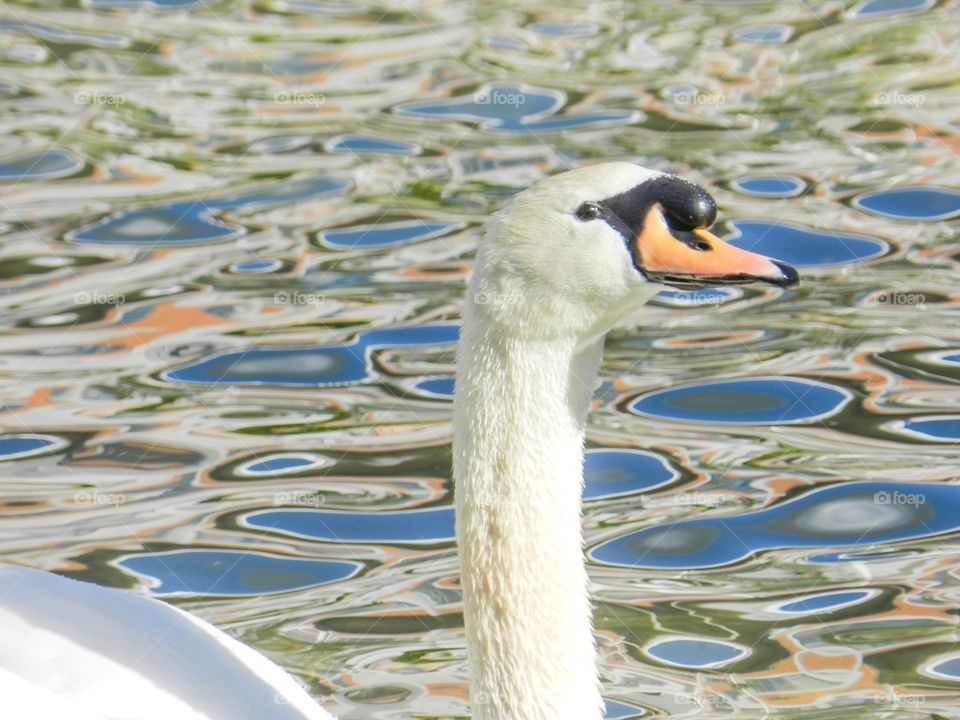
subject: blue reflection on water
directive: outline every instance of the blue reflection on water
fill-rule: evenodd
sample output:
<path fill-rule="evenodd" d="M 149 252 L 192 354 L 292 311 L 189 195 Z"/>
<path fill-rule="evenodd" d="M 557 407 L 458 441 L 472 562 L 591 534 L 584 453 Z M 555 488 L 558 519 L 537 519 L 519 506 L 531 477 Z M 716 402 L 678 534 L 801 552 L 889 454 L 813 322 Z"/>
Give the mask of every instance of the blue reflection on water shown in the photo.
<path fill-rule="evenodd" d="M 327 146 L 329 151 L 361 154 L 414 155 L 419 153 L 421 149 L 418 145 L 382 138 L 353 135 L 346 135 L 333 139 Z"/>
<path fill-rule="evenodd" d="M 303 472 L 332 464 L 331 460 L 323 456 L 310 453 L 277 453 L 255 458 L 237 467 L 236 474 L 249 477 L 262 476 L 271 476 Z"/>
<path fill-rule="evenodd" d="M 661 390 L 641 396 L 628 406 L 631 411 L 641 414 L 684 421 L 744 424 L 767 424 L 808 422 L 828 416 L 840 410 L 851 398 L 850 393 L 844 389 L 821 383 L 793 378 L 749 378 L 711 382 Z"/>
<path fill-rule="evenodd" d="M 83 168 L 84 163 L 65 150 L 54 149 L 32 153 L 0 162 L 0 182 L 42 180 L 60 178 L 74 174 Z"/>
<path fill-rule="evenodd" d="M 930 536 L 960 529 L 960 515 L 955 511 L 960 499 L 960 485 L 857 482 L 821 489 L 761 511 L 678 522 L 636 531 L 600 544 L 589 553 L 596 562 L 627 567 L 690 569 L 718 566 L 740 561 L 757 552 L 777 548 L 808 548 L 864 545 Z"/>
<path fill-rule="evenodd" d="M 64 439 L 53 435 L 27 433 L 0 435 L 0 461 L 24 458 L 47 453 L 64 447 L 69 443 Z"/>
<path fill-rule="evenodd" d="M 546 132 L 556 130 L 566 130 L 581 127 L 628 123 L 638 116 L 634 110 L 609 110 L 571 115 L 554 116 L 565 104 L 566 96 L 562 91 L 546 88 L 541 88 L 515 83 L 490 83 L 470 95 L 407 103 L 399 106 L 396 112 L 416 117 L 441 118 L 482 122 L 486 127 L 497 132 L 514 133 Z"/>
<path fill-rule="evenodd" d="M 717 306 L 729 301 L 742 297 L 743 291 L 738 288 L 723 287 L 725 288 L 704 288 L 696 290 L 665 290 L 658 292 L 654 299 L 658 303 L 678 307 L 690 307 Z"/>
<path fill-rule="evenodd" d="M 811 614 L 836 610 L 863 602 L 867 599 L 877 595 L 879 591 L 872 589 L 830 592 L 812 595 L 775 605 L 769 609 L 774 612 L 798 615 Z"/>
<path fill-rule="evenodd" d="M 960 656 L 953 656 L 938 661 L 931 665 L 925 670 L 926 674 L 936 677 L 947 678 L 953 680 L 960 680 Z"/>
<path fill-rule="evenodd" d="M 565 37 L 570 36 L 581 36 L 594 34 L 599 30 L 596 25 L 588 23 L 572 23 L 574 24 L 551 22 L 536 22 L 528 24 L 526 28 L 539 34 Z"/>
<path fill-rule="evenodd" d="M 806 187 L 806 182 L 799 177 L 788 175 L 755 175 L 738 178 L 731 183 L 733 188 L 743 194 L 760 197 L 781 198 L 794 197 L 800 194 Z"/>
<path fill-rule="evenodd" d="M 361 333 L 352 341 L 344 344 L 303 348 L 257 348 L 225 353 L 193 363 L 167 373 L 169 379 L 187 383 L 320 386 L 363 382 L 371 377 L 370 357 L 372 350 L 378 347 L 447 344 L 454 343 L 458 338 L 459 326 L 451 324 L 436 324 L 374 330 Z"/>
<path fill-rule="evenodd" d="M 781 24 L 771 24 L 769 25 L 760 25 L 747 27 L 739 29 L 735 32 L 735 37 L 739 40 L 761 44 L 776 44 L 784 42 L 789 39 L 793 32 L 793 27 Z"/>
<path fill-rule="evenodd" d="M 205 201 L 208 206 L 220 210 L 225 210 L 251 206 L 261 206 L 285 204 L 321 197 L 346 191 L 353 185 L 348 179 L 323 176 L 316 176 L 297 180 L 284 182 L 250 191 L 243 191 L 224 198 Z"/>
<path fill-rule="evenodd" d="M 904 220 L 935 221 L 949 219 L 960 215 L 960 191 L 945 188 L 923 187 L 907 187 L 866 193 L 855 198 L 853 203 L 856 207 L 881 216 Z"/>
<path fill-rule="evenodd" d="M 285 592 L 350 578 L 363 568 L 362 564 L 354 562 L 293 558 L 248 551 L 206 550 L 186 550 L 129 556 L 116 563 L 124 569 L 153 579 L 158 582 L 151 590 L 154 594 L 198 594 L 216 596 L 238 596 Z"/>
<path fill-rule="evenodd" d="M 412 241 L 433 238 L 462 227 L 463 223 L 441 222 L 431 222 L 419 220 L 356 226 L 324 231 L 320 237 L 324 244 L 337 248 L 348 248 L 365 247 L 369 248 L 393 246 Z"/>
<path fill-rule="evenodd" d="M 452 541 L 454 537 L 454 512 L 452 507 L 441 507 L 424 510 L 409 510 L 376 512 L 372 513 L 303 509 L 266 510 L 253 512 L 243 517 L 243 523 L 248 526 L 294 536 L 316 540 L 336 542 L 373 543 L 431 543 Z"/>
<path fill-rule="evenodd" d="M 78 242 L 170 245 L 215 242 L 234 238 L 244 234 L 244 227 L 223 222 L 214 217 L 215 213 L 243 207 L 289 203 L 341 192 L 349 188 L 352 183 L 343 179 L 319 177 L 286 183 L 224 198 L 172 203 L 117 213 L 67 234 L 67 239 Z"/>
<path fill-rule="evenodd" d="M 433 378 L 416 383 L 414 387 L 424 394 L 435 397 L 452 398 L 454 393 L 454 386 L 455 380 L 450 376 L 445 378 Z"/>
<path fill-rule="evenodd" d="M 854 17 L 871 16 L 879 16 L 920 11 L 932 7 L 936 0 L 868 0 L 855 7 L 849 14 Z"/>
<path fill-rule="evenodd" d="M 244 230 L 241 226 L 226 223 L 214 218 L 213 214 L 219 209 L 200 201 L 171 204 L 118 213 L 68 234 L 68 239 L 76 242 L 173 245 L 220 241 L 237 237 L 243 234 Z"/>
<path fill-rule="evenodd" d="M 679 473 L 675 470 L 658 455 L 646 451 L 623 449 L 591 449 L 586 451 L 584 459 L 584 485 L 583 500 L 603 499 L 627 495 L 669 484 L 679 478 Z"/>
<path fill-rule="evenodd" d="M 658 660 L 674 665 L 693 668 L 705 668 L 722 666 L 749 655 L 750 650 L 738 645 L 717 640 L 669 638 L 653 642 L 644 649 L 645 653 Z"/>
<path fill-rule="evenodd" d="M 261 259 L 237 262 L 230 266 L 231 271 L 237 273 L 261 274 L 274 272 L 283 266 L 283 261 L 274 258 Z"/>
<path fill-rule="evenodd" d="M 857 551 L 846 551 L 811 555 L 808 559 L 810 562 L 828 564 L 850 562 L 859 562 L 866 561 L 896 559 L 915 556 L 919 553 L 910 550 L 896 551 L 886 550 L 864 551 Z"/>
<path fill-rule="evenodd" d="M 611 699 L 605 699 L 605 703 L 604 716 L 605 720 L 624 720 L 627 718 L 639 717 L 648 714 L 641 708 Z"/>
<path fill-rule="evenodd" d="M 736 233 L 726 238 L 733 245 L 801 267 L 833 265 L 867 259 L 884 255 L 888 250 L 887 244 L 881 240 L 859 235 L 821 231 L 785 223 L 773 223 L 758 221 L 736 221 L 729 224 Z"/>
<path fill-rule="evenodd" d="M 926 440 L 952 442 L 960 440 L 960 416 L 952 416 L 950 417 L 920 418 L 907 421 L 903 423 L 902 430 L 914 437 L 920 437 Z"/>

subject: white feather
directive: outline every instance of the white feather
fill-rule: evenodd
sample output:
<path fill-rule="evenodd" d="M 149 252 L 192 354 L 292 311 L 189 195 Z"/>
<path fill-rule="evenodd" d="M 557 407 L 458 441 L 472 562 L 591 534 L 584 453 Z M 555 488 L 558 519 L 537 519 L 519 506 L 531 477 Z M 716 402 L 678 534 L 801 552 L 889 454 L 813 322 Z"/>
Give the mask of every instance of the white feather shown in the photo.
<path fill-rule="evenodd" d="M 0 697 L 7 708 L 7 698 L 17 698 L 18 720 L 65 717 L 104 720 L 331 720 L 331 715 L 321 708 L 291 676 L 271 661 L 206 622 L 165 603 L 128 592 L 70 580 L 54 574 L 12 565 L 0 565 Z"/>

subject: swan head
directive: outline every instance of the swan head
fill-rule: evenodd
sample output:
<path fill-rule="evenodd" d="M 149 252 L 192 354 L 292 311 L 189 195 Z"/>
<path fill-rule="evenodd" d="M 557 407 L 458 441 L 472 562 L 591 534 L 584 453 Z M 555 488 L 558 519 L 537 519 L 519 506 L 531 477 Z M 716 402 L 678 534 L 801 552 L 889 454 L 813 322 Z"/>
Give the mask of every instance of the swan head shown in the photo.
<path fill-rule="evenodd" d="M 690 288 L 759 282 L 788 287 L 799 280 L 796 271 L 786 264 L 732 246 L 707 230 L 716 218 L 716 203 L 706 191 L 688 180 L 626 162 L 613 162 L 581 168 L 546 178 L 515 196 L 488 224 L 486 241 L 478 257 L 467 305 L 506 331 L 514 330 L 528 336 L 592 332 L 605 317 L 623 314 L 668 286 Z"/>

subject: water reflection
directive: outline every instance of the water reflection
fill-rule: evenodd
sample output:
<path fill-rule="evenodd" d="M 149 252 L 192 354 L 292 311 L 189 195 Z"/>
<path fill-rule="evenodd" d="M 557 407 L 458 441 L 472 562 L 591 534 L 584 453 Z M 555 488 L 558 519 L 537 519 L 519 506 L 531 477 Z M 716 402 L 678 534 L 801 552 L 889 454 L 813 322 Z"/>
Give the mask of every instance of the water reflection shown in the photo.
<path fill-rule="evenodd" d="M 46 150 L 0 161 L 0 182 L 14 182 L 33 181 L 67 177 L 80 171 L 84 166 L 83 162 L 67 151 L 61 150 Z"/>
<path fill-rule="evenodd" d="M 396 108 L 399 113 L 415 117 L 478 121 L 491 130 L 504 133 L 538 133 L 627 124 L 638 116 L 635 110 L 612 110 L 560 115 L 555 114 L 566 104 L 566 95 L 562 91 L 513 83 L 495 83 L 484 85 L 470 95 L 439 100 L 407 103 Z"/>
<path fill-rule="evenodd" d="M 739 40 L 747 42 L 762 44 L 779 44 L 788 40 L 793 33 L 793 28 L 787 25 L 777 24 L 765 25 L 752 26 L 739 29 L 735 32 L 735 37 Z"/>
<path fill-rule="evenodd" d="M 731 184 L 734 189 L 746 195 L 759 197 L 780 198 L 794 197 L 800 195 L 807 187 L 807 183 L 799 177 L 786 175 L 751 175 L 735 179 Z"/>
<path fill-rule="evenodd" d="M 240 477 L 251 477 L 266 476 L 273 477 L 293 473 L 299 473 L 329 466 L 333 461 L 329 458 L 313 453 L 277 453 L 256 457 L 237 466 L 233 471 Z"/>
<path fill-rule="evenodd" d="M 386 138 L 381 138 L 352 135 L 345 135 L 330 141 L 327 146 L 330 151 L 357 154 L 415 155 L 421 152 L 420 147 L 413 143 L 400 142 Z"/>
<path fill-rule="evenodd" d="M 676 420 L 699 422 L 758 424 L 809 422 L 822 419 L 839 411 L 852 398 L 848 391 L 821 383 L 793 378 L 753 378 L 697 384 L 681 388 L 670 388 L 645 395 L 630 403 L 629 408 L 636 413 Z"/>
<path fill-rule="evenodd" d="M 51 435 L 28 433 L 0 435 L 0 461 L 18 459 L 55 452 L 67 446 L 68 440 Z"/>
<path fill-rule="evenodd" d="M 697 638 L 665 638 L 657 640 L 644 648 L 644 653 L 659 661 L 672 665 L 690 668 L 715 668 L 728 665 L 749 655 L 750 649 L 733 643 Z"/>
<path fill-rule="evenodd" d="M 447 344 L 457 341 L 458 325 L 424 325 L 422 326 L 364 332 L 346 344 L 305 348 L 269 348 L 244 350 L 222 354 L 169 372 L 166 376 L 171 380 L 189 383 L 218 384 L 253 384 L 323 386 L 362 382 L 372 377 L 371 354 L 378 347 Z"/>
<path fill-rule="evenodd" d="M 960 416 L 941 416 L 932 418 L 917 418 L 904 421 L 898 421 L 893 424 L 893 428 L 911 437 L 928 441 L 953 443 L 960 439 Z"/>
<path fill-rule="evenodd" d="M 686 291 L 682 290 L 662 290 L 654 297 L 654 302 L 675 307 L 695 308 L 709 306 L 717 306 L 744 296 L 743 289 L 733 287 L 726 287 L 722 288 L 706 288 L 699 290 Z"/>
<path fill-rule="evenodd" d="M 452 542 L 454 537 L 454 517 L 452 507 L 444 507 L 435 509 L 368 513 L 300 509 L 256 511 L 243 517 L 242 523 L 249 527 L 306 539 L 338 543 L 346 542 L 395 544 L 444 543 Z"/>
<path fill-rule="evenodd" d="M 758 3 L 614 4 L 538 9 L 449 3 L 384 6 L 310 0 L 266 0 L 243 9 L 252 22 L 236 22 L 234 5 L 189 0 L 85 0 L 79 4 L 41 3 L 0 19 L 0 196 L 0 295 L 4 319 L 0 451 L 4 558 L 118 586 L 152 588 L 232 631 L 302 677 L 338 717 L 467 717 L 460 590 L 454 549 L 449 434 L 458 316 L 485 219 L 519 190 L 555 171 L 611 159 L 638 161 L 714 187 L 723 232 L 735 242 L 807 268 L 796 289 L 746 287 L 664 292 L 610 335 L 588 432 L 583 509 L 609 716 L 625 717 L 956 715 L 957 652 L 953 645 L 957 600 L 955 448 L 958 437 L 955 224 L 960 215 L 951 4 L 925 0 L 869 0 L 789 7 Z M 922 708 L 896 700 L 922 687 Z"/>
<path fill-rule="evenodd" d="M 230 266 L 229 270 L 234 273 L 265 274 L 274 272 L 283 268 L 284 264 L 282 260 L 274 258 L 263 258 L 265 259 L 250 260 L 234 263 Z"/>
<path fill-rule="evenodd" d="M 726 238 L 734 245 L 751 251 L 770 256 L 799 267 L 826 266 L 865 260 L 883 255 L 889 251 L 886 242 L 864 236 L 821 231 L 785 223 L 772 223 L 757 221 L 735 221 L 730 224 L 735 234 Z"/>
<path fill-rule="evenodd" d="M 462 227 L 460 223 L 434 222 L 415 220 L 372 225 L 356 226 L 325 231 L 318 237 L 324 245 L 337 249 L 358 248 L 376 248 L 393 246 L 417 240 L 422 240 L 441 236 Z"/>
<path fill-rule="evenodd" d="M 852 17 L 864 17 L 894 15 L 904 13 L 918 12 L 933 6 L 935 0 L 867 0 L 858 4 L 849 12 Z"/>
<path fill-rule="evenodd" d="M 346 579 L 358 573 L 364 567 L 360 563 L 284 557 L 249 551 L 184 550 L 129 556 L 118 561 L 117 566 L 149 580 L 151 593 L 159 595 L 245 596 L 287 592 Z"/>
<path fill-rule="evenodd" d="M 761 511 L 732 516 L 713 517 L 667 524 L 638 531 L 605 542 L 590 551 L 591 558 L 603 563 L 633 567 L 687 569 L 713 567 L 741 561 L 758 552 L 778 548 L 812 548 L 828 546 L 853 546 L 919 538 L 960 529 L 960 521 L 950 509 L 960 501 L 960 486 L 948 485 L 859 482 L 828 487 Z"/>
<path fill-rule="evenodd" d="M 857 605 L 879 595 L 879 591 L 874 589 L 832 592 L 811 594 L 801 598 L 796 598 L 770 606 L 769 611 L 774 613 L 792 615 L 809 615 L 814 614 L 819 616 L 824 613 L 837 611 L 849 607 Z"/>
<path fill-rule="evenodd" d="M 960 216 L 960 191 L 945 188 L 923 187 L 903 188 L 865 193 L 855 198 L 853 202 L 854 206 L 880 216 L 903 220 L 928 221 L 942 221 Z"/>
<path fill-rule="evenodd" d="M 296 202 L 342 192 L 351 185 L 347 180 L 319 177 L 290 183 L 225 198 L 180 202 L 118 213 L 69 233 L 66 239 L 84 243 L 117 243 L 169 245 L 221 242 L 240 237 L 246 230 L 238 224 L 221 221 L 215 217 L 215 213 L 243 208 Z"/>

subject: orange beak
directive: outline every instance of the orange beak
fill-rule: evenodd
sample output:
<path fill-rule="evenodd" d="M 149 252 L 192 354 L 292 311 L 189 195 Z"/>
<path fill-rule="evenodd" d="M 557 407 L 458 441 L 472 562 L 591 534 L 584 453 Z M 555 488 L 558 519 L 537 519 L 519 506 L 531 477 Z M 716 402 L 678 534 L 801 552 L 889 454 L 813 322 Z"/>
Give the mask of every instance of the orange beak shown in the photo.
<path fill-rule="evenodd" d="M 683 229 L 671 228 L 666 221 L 662 207 L 654 203 L 647 213 L 641 231 L 634 241 L 633 255 L 638 267 L 648 279 L 670 285 L 699 287 L 726 284 L 742 284 L 759 281 L 786 287 L 798 283 L 797 271 L 789 266 L 764 256 L 735 247 L 703 228 Z"/>

